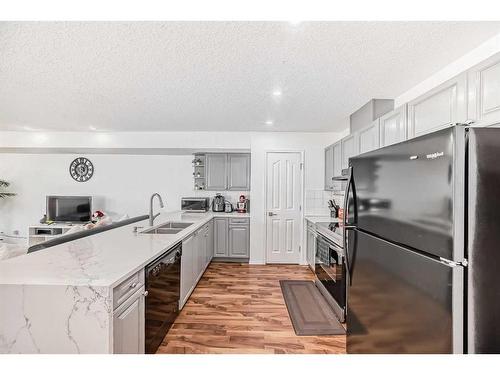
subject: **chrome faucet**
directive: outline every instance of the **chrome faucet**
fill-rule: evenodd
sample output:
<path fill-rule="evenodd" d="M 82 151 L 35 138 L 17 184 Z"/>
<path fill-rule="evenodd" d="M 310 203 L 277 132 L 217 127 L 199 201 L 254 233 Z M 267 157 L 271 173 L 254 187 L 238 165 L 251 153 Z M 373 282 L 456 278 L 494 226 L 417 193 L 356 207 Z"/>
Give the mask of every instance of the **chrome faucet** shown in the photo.
<path fill-rule="evenodd" d="M 159 193 L 155 193 L 151 196 L 150 200 L 150 204 L 149 221 L 149 226 L 153 226 L 155 218 L 161 214 L 158 213 L 154 215 L 153 212 L 153 204 L 154 198 L 156 195 L 159 199 L 160 207 L 163 208 L 164 208 L 164 206 L 162 198 Z"/>

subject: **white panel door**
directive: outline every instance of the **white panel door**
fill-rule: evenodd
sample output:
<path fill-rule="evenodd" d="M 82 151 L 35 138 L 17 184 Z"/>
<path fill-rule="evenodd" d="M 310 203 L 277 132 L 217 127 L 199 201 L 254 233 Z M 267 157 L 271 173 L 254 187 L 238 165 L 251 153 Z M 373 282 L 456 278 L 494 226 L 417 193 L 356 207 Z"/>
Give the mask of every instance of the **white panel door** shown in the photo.
<path fill-rule="evenodd" d="M 292 152 L 288 153 L 267 153 L 266 213 L 267 223 L 266 243 L 267 263 L 285 263 L 298 264 L 300 260 L 300 249 L 302 225 L 301 214 L 302 185 L 301 154 Z"/>

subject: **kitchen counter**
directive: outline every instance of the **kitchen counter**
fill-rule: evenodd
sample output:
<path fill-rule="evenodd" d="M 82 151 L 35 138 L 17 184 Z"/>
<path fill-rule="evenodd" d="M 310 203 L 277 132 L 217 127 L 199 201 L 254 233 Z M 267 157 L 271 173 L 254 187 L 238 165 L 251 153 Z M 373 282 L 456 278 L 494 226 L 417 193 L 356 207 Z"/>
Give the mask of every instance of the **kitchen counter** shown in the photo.
<path fill-rule="evenodd" d="M 180 211 L 163 214 L 156 218 L 154 227 L 149 227 L 148 219 L 91 236 L 58 245 L 33 253 L 0 262 L 0 285 L 11 284 L 46 285 L 67 285 L 78 286 L 83 285 L 113 287 L 118 284 L 127 277 L 140 269 L 177 243 L 190 235 L 214 217 L 249 217 L 250 214 L 216 212 L 198 213 L 185 213 Z M 176 234 L 142 234 L 141 231 L 158 227 L 169 221 L 194 223 L 192 225 Z M 139 227 L 138 232 L 134 232 L 134 227 Z"/>
<path fill-rule="evenodd" d="M 249 217 L 249 214 L 229 213 L 194 213 L 173 212 L 160 214 L 153 227 L 145 220 L 42 250 L 0 262 L 0 347 L 0 353 L 112 353 L 113 288 L 148 264 L 170 248 L 190 235 L 215 217 Z M 140 231 L 158 227 L 169 221 L 194 223 L 177 234 L 145 234 Z"/>
<path fill-rule="evenodd" d="M 305 215 L 305 219 L 311 223 L 314 224 L 321 222 L 329 222 L 334 223 L 339 222 L 341 221 L 337 218 L 333 218 L 329 216 L 319 216 L 309 215 Z"/>

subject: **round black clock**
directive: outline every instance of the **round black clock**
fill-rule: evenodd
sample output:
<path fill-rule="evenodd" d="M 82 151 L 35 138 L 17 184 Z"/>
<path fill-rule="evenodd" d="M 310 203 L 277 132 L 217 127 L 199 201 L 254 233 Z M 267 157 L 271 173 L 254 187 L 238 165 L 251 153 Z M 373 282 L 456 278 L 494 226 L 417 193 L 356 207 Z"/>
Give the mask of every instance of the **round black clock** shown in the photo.
<path fill-rule="evenodd" d="M 75 181 L 82 182 L 86 182 L 92 177 L 94 172 L 94 168 L 92 162 L 88 159 L 84 157 L 79 157 L 71 162 L 69 169 L 70 174 Z"/>

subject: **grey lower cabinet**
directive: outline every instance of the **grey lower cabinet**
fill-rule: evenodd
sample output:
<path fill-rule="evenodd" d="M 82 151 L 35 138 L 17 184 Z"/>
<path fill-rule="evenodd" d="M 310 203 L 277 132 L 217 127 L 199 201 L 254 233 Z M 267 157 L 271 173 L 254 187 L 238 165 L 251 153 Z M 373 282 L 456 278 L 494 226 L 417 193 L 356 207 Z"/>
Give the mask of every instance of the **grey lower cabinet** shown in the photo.
<path fill-rule="evenodd" d="M 308 222 L 307 224 L 307 228 L 306 251 L 306 259 L 309 267 L 314 273 L 315 269 L 316 244 L 316 239 L 317 237 L 315 228 L 314 224 Z"/>
<path fill-rule="evenodd" d="M 380 136 L 379 127 L 379 120 L 377 119 L 369 126 L 362 129 L 358 132 L 359 152 L 360 154 L 374 150 L 378 148 L 380 144 L 379 140 Z"/>
<path fill-rule="evenodd" d="M 407 105 L 405 104 L 386 114 L 382 116 L 379 120 L 379 126 L 380 132 L 379 139 L 380 147 L 388 146 L 396 143 L 401 142 L 407 139 Z"/>
<path fill-rule="evenodd" d="M 467 104 L 466 99 L 467 77 L 467 73 L 462 73 L 408 103 L 408 138 L 412 138 L 444 128 L 452 124 L 459 123 L 465 123 L 467 120 Z"/>
<path fill-rule="evenodd" d="M 208 265 L 212 259 L 214 255 L 214 247 L 215 249 L 214 242 L 214 220 L 211 220 L 208 224 L 206 229 L 207 237 L 206 261 L 207 266 Z"/>
<path fill-rule="evenodd" d="M 239 258 L 247 258 L 249 255 L 249 227 L 244 225 L 229 225 L 229 237 L 228 235 L 229 243 L 229 256 Z"/>
<path fill-rule="evenodd" d="M 182 308 L 189 297 L 189 296 L 192 291 L 194 283 L 194 277 L 193 279 L 194 271 L 195 239 L 195 235 L 192 235 L 184 240 L 183 239 L 182 246 L 181 269 L 180 303 L 180 308 Z"/>
<path fill-rule="evenodd" d="M 250 224 L 248 218 L 214 218 L 214 258 L 224 258 L 245 259 L 249 258 L 250 248 Z"/>
<path fill-rule="evenodd" d="M 251 158 L 249 153 L 234 153 L 229 154 L 223 153 L 211 153 L 206 155 L 205 164 L 206 190 L 221 191 L 227 190 L 246 191 L 250 190 Z"/>
<path fill-rule="evenodd" d="M 228 218 L 214 218 L 214 257 L 228 257 L 229 252 L 228 251 Z"/>
<path fill-rule="evenodd" d="M 116 354 L 143 354 L 145 350 L 145 304 L 144 287 L 143 287 L 116 309 L 113 315 L 113 352 Z"/>
<path fill-rule="evenodd" d="M 493 56 L 472 68 L 468 72 L 468 121 L 471 121 L 474 125 L 485 126 L 496 124 L 500 122 L 500 53 Z"/>
<path fill-rule="evenodd" d="M 142 354 L 145 350 L 145 297 L 146 295 L 144 287 L 144 271 L 142 270 L 126 279 L 113 289 L 113 353 L 120 354 Z"/>
<path fill-rule="evenodd" d="M 181 272 L 181 284 L 180 309 L 184 306 L 192 292 L 196 286 L 213 257 L 213 219 L 210 222 L 204 225 L 187 238 L 183 240 L 182 245 Z"/>

